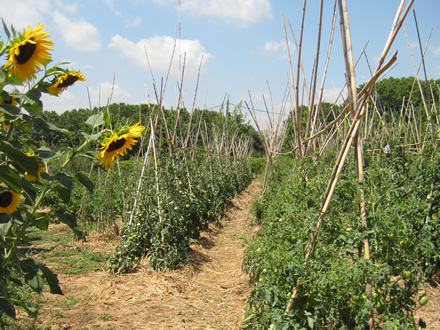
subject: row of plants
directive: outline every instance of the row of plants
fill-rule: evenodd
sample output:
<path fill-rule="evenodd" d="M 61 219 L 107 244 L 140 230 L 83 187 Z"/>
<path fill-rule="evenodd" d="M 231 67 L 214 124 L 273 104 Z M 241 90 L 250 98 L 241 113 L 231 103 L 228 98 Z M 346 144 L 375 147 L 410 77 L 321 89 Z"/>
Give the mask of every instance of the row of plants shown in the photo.
<path fill-rule="evenodd" d="M 248 158 L 235 159 L 228 157 L 209 157 L 203 152 L 195 154 L 192 158 L 187 160 L 183 154 L 179 153 L 161 159 L 161 166 L 155 167 L 153 163 L 146 170 L 142 178 L 143 184 L 139 194 L 138 207 L 130 220 L 124 223 L 122 230 L 122 239 L 113 256 L 109 259 L 108 264 L 110 271 L 115 274 L 135 271 L 144 255 L 149 259 L 151 267 L 156 270 L 173 269 L 186 259 L 191 241 L 198 238 L 201 231 L 207 229 L 209 223 L 217 221 L 221 213 L 230 203 L 233 197 L 248 186 L 253 177 Z"/>
<path fill-rule="evenodd" d="M 329 209 L 325 216 L 309 261 L 305 263 L 306 246 L 320 213 L 321 202 L 332 170 L 333 152 L 327 151 L 316 166 L 310 159 L 292 160 L 278 159 L 267 190 L 261 200 L 255 202 L 254 211 L 261 228 L 257 236 L 249 240 L 242 266 L 255 285 L 249 298 L 244 328 L 261 329 L 337 328 L 360 329 L 368 328 L 371 317 L 374 321 L 373 327 L 387 329 L 424 327 L 424 320 L 419 320 L 417 325 L 412 312 L 416 304 L 425 305 L 429 299 L 420 288 L 440 267 L 440 233 L 439 229 L 440 185 L 438 169 L 440 164 L 440 156 L 428 145 L 421 155 L 413 155 L 391 146 L 391 152 L 376 159 L 370 154 L 365 155 L 365 174 L 364 183 L 368 231 L 363 230 L 358 205 L 359 184 L 354 171 L 354 159 L 348 160 L 340 178 Z M 286 306 L 299 279 L 298 293 L 293 301 L 293 308 L 286 314 Z M 364 258 L 364 238 L 368 238 L 370 246 L 370 260 Z M 368 296 L 366 292 L 367 283 L 373 287 L 372 295 Z"/>

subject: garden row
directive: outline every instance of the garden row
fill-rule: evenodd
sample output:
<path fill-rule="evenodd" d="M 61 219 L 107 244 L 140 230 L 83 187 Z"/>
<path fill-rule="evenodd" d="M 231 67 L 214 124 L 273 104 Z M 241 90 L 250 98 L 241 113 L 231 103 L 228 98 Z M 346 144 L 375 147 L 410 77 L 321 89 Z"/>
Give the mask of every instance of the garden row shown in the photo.
<path fill-rule="evenodd" d="M 134 180 L 127 186 L 132 187 L 130 192 L 125 191 L 126 198 L 133 197 L 137 199 L 135 211 L 124 223 L 122 229 L 122 239 L 113 256 L 109 259 L 108 264 L 110 271 L 115 274 L 135 271 L 142 257 L 148 257 L 152 268 L 156 270 L 176 268 L 186 258 L 191 240 L 198 238 L 201 230 L 206 230 L 210 222 L 217 221 L 221 213 L 229 204 L 232 198 L 248 186 L 253 176 L 248 158 L 236 159 L 228 157 L 209 157 L 204 153 L 192 155 L 190 159 L 186 159 L 184 154 L 163 157 L 159 167 L 152 164 L 145 169 L 139 191 L 136 187 L 138 182 Z"/>
<path fill-rule="evenodd" d="M 320 213 L 321 203 L 332 170 L 331 163 L 335 156 L 329 153 L 315 166 L 308 160 L 279 160 L 263 199 L 254 204 L 255 215 L 261 226 L 259 234 L 249 242 L 242 267 L 249 273 L 251 281 L 256 284 L 250 296 L 244 327 L 258 329 L 314 328 L 319 329 L 337 328 L 364 329 L 373 318 L 375 328 L 417 328 L 416 323 L 423 327 L 423 320 L 414 320 L 412 311 L 416 304 L 425 304 L 427 300 L 420 288 L 439 268 L 440 230 L 439 226 L 440 188 L 439 172 L 440 156 L 427 146 L 422 155 L 414 156 L 397 149 L 377 159 L 369 154 L 365 155 L 365 179 L 364 184 L 368 230 L 363 230 L 358 206 L 359 188 L 352 159 L 348 161 L 341 175 L 329 209 L 325 216 L 309 261 L 305 263 L 306 246 Z M 290 312 L 284 313 L 298 280 L 300 284 Z M 370 246 L 370 260 L 364 258 L 364 238 L 368 238 Z M 373 291 L 371 296 L 366 295 L 366 284 L 371 284 Z"/>

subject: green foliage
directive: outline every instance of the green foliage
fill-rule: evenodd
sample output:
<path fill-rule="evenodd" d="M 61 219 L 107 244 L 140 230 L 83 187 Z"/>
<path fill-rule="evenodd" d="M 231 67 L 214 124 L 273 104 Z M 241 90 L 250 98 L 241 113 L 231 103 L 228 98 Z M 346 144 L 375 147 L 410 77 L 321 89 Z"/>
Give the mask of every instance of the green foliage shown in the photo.
<path fill-rule="evenodd" d="M 267 158 L 265 157 L 260 158 L 254 157 L 250 157 L 249 161 L 250 161 L 251 170 L 254 175 L 258 175 L 263 173 L 265 169 L 266 165 Z"/>
<path fill-rule="evenodd" d="M 244 189 L 250 182 L 252 177 L 247 159 L 237 160 L 226 158 L 206 158 L 206 154 L 201 154 L 188 161 L 175 154 L 172 158 L 166 158 L 157 173 L 159 188 L 156 190 L 155 171 L 153 166 L 148 169 L 148 173 L 143 177 L 144 185 L 141 194 L 142 198 L 139 202 L 139 207 L 134 215 L 131 223 L 125 223 L 122 230 L 122 240 L 115 253 L 108 261 L 109 270 L 113 273 L 123 273 L 135 271 L 141 258 L 147 256 L 153 269 L 173 269 L 186 259 L 190 240 L 198 238 L 201 230 L 207 229 L 208 223 L 217 220 L 221 213 L 235 195 Z"/>
<path fill-rule="evenodd" d="M 74 146 L 82 142 L 84 138 L 83 132 L 87 129 L 86 121 L 90 116 L 92 119 L 94 114 L 108 111 L 111 121 L 112 127 L 138 122 L 147 122 L 151 113 L 156 116 L 158 109 L 157 105 L 153 105 L 149 106 L 145 104 L 138 105 L 120 104 L 111 104 L 106 108 L 80 109 L 68 110 L 60 114 L 53 111 L 42 111 L 41 116 L 45 122 L 49 122 L 72 133 L 71 136 L 66 136 L 61 132 L 46 130 L 42 123 L 34 123 L 32 126 L 33 130 L 29 132 L 31 139 L 54 149 Z M 241 105 L 237 105 L 232 112 L 227 112 L 226 116 L 223 112 L 201 109 L 195 109 L 193 115 L 190 130 L 197 130 L 198 123 L 196 119 L 201 118 L 206 125 L 207 130 L 211 130 L 212 126 L 222 127 L 227 124 L 228 130 L 233 133 L 236 133 L 238 137 L 249 137 L 251 141 L 253 155 L 257 157 L 261 157 L 263 153 L 263 148 L 260 136 L 253 126 L 246 122 L 243 114 L 239 110 Z M 190 114 L 185 108 L 179 109 L 179 118 L 180 122 L 176 145 L 180 143 L 180 136 L 185 136 L 190 124 Z M 177 111 L 172 109 L 163 109 L 165 121 L 160 123 L 170 128 L 173 128 L 177 115 Z M 126 160 L 138 154 L 140 146 L 136 145 L 122 159 Z M 202 139 L 199 136 L 198 143 L 198 147 L 203 147 Z M 92 150 L 95 147 L 91 145 L 88 150 Z M 163 140 L 165 149 L 166 144 Z"/>
<path fill-rule="evenodd" d="M 366 209 L 369 231 L 363 232 L 357 204 L 359 187 L 353 168 L 353 161 L 348 161 L 340 178 L 328 212 L 325 216 L 315 245 L 308 263 L 304 266 L 305 248 L 320 212 L 320 205 L 332 168 L 324 157 L 316 167 L 312 167 L 309 160 L 296 161 L 295 171 L 279 162 L 276 169 L 277 178 L 271 182 L 258 209 L 261 217 L 261 228 L 257 237 L 251 240 L 243 261 L 243 268 L 249 273 L 250 279 L 255 285 L 249 298 L 249 306 L 243 328 L 261 329 L 274 328 L 339 328 L 362 329 L 368 326 L 369 310 L 374 309 L 376 328 L 394 326 L 405 328 L 415 325 L 412 313 L 418 289 L 439 268 L 439 221 L 437 217 L 439 199 L 438 171 L 432 171 L 439 166 L 439 156 L 433 155 L 432 150 L 418 157 L 395 150 L 387 157 L 382 157 L 379 163 L 370 159 L 366 159 L 365 178 Z M 300 278 L 300 287 L 290 314 L 284 313 L 294 287 Z M 363 240 L 365 236 L 370 240 L 370 260 L 365 260 L 363 254 Z M 373 297 L 366 297 L 365 283 L 370 283 L 374 288 Z M 433 197 L 427 200 L 433 177 L 436 181 L 433 191 Z M 431 221 L 426 221 L 428 214 Z"/>

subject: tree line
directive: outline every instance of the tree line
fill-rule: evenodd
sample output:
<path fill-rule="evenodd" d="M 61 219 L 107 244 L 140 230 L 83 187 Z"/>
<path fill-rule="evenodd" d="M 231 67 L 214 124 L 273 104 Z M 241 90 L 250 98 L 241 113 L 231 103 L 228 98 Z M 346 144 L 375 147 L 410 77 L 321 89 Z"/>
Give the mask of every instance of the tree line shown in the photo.
<path fill-rule="evenodd" d="M 113 128 L 129 125 L 139 122 L 146 127 L 148 132 L 150 128 L 149 121 L 150 117 L 158 120 L 157 135 L 166 138 L 165 127 L 172 131 L 178 113 L 180 118 L 177 122 L 176 146 L 180 145 L 181 140 L 187 136 L 187 132 L 197 132 L 197 126 L 203 126 L 205 133 L 210 134 L 214 130 L 221 131 L 225 129 L 239 137 L 251 137 L 252 156 L 260 156 L 264 153 L 260 136 L 253 126 L 246 120 L 246 116 L 240 111 L 240 107 L 236 106 L 233 110 L 222 109 L 217 111 L 202 109 L 195 109 L 191 119 L 191 114 L 185 107 L 178 110 L 162 108 L 163 115 L 157 116 L 159 108 L 155 103 L 150 105 L 144 104 L 134 105 L 122 103 L 114 103 L 105 107 L 89 109 L 76 109 L 64 111 L 60 114 L 54 111 L 46 110 L 42 112 L 41 117 L 44 121 L 39 124 L 35 124 L 31 131 L 31 140 L 37 141 L 53 150 L 56 150 L 81 144 L 84 138 L 80 132 L 91 131 L 85 121 L 92 115 L 104 110 L 110 119 Z M 56 131 L 46 129 L 46 122 L 52 124 L 61 129 Z M 128 153 L 128 158 L 139 151 L 135 148 Z M 202 139 L 198 137 L 197 147 L 203 147 Z M 65 134 L 64 129 L 73 133 Z"/>

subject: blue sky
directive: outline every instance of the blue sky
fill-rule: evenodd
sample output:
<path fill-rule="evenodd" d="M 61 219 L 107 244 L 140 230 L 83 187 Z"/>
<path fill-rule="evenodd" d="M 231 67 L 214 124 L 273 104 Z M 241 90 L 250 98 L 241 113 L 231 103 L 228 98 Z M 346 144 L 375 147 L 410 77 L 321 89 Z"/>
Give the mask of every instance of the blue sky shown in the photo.
<path fill-rule="evenodd" d="M 290 22 L 299 41 L 303 0 L 278 1 L 264 0 L 181 0 L 179 12 L 179 0 L 86 0 L 82 1 L 52 0 L 0 0 L 0 13 L 8 25 L 13 24 L 17 31 L 43 22 L 55 45 L 52 55 L 55 62 L 70 61 L 69 68 L 79 70 L 86 76 L 87 82 L 78 82 L 59 97 L 43 96 L 44 109 L 61 111 L 89 107 L 89 94 L 92 107 L 106 105 L 110 97 L 114 76 L 114 85 L 111 103 L 137 104 L 149 102 L 156 103 L 152 77 L 147 65 L 146 49 L 156 83 L 160 86 L 168 68 L 180 15 L 181 27 L 181 39 L 176 41 L 176 51 L 164 97 L 164 105 L 168 108 L 177 106 L 177 87 L 180 80 L 179 57 L 181 65 L 186 54 L 185 72 L 183 85 L 184 107 L 191 109 L 196 95 L 195 106 L 201 108 L 214 108 L 222 103 L 225 95 L 234 105 L 241 100 L 249 102 L 249 91 L 259 102 L 259 108 L 263 108 L 262 95 L 269 101 L 269 83 L 274 109 L 280 108 L 288 79 L 289 67 L 281 17 L 283 11 L 286 23 Z M 376 65 L 386 41 L 400 0 L 372 0 L 368 1 L 350 0 L 348 6 L 354 57 L 358 58 L 367 43 L 366 52 L 372 71 Z M 438 21 L 440 0 L 416 0 L 412 8 L 416 13 L 423 47 L 433 27 L 425 60 L 429 79 L 438 79 L 440 75 L 440 41 Z M 345 82 L 345 73 L 339 24 L 337 24 L 324 94 L 325 101 L 334 102 Z M 310 82 L 317 41 L 319 1 L 309 0 L 306 9 L 306 20 L 303 41 L 302 59 L 308 86 Z M 398 64 L 387 76 L 399 77 L 415 75 L 406 37 L 402 28 L 389 54 L 398 49 Z M 318 75 L 318 88 L 321 84 L 330 31 L 334 0 L 324 0 L 325 4 Z M 417 66 L 421 59 L 412 9 L 405 22 L 412 54 Z M 371 77 L 366 59 L 362 57 L 356 70 L 357 85 Z M 288 32 L 295 76 L 297 57 L 289 27 Z M 195 93 L 198 70 L 202 58 L 198 91 Z"/>

